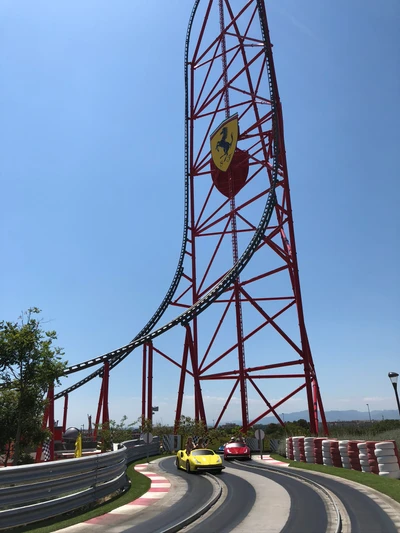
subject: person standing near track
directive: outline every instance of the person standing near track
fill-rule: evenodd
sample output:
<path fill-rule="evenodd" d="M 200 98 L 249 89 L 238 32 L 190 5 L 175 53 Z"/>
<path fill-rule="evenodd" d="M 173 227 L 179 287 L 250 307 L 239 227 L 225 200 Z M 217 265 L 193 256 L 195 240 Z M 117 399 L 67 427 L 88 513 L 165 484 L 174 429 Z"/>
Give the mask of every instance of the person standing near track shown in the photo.
<path fill-rule="evenodd" d="M 186 443 L 185 448 L 187 455 L 190 455 L 191 451 L 195 448 L 192 437 L 190 435 L 187 439 Z"/>

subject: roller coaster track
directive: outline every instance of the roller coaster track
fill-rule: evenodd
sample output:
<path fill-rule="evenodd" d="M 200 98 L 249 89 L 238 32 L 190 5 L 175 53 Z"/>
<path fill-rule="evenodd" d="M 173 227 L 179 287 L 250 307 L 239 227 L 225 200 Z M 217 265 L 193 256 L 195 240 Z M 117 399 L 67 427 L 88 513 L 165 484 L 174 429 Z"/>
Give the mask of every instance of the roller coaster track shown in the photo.
<path fill-rule="evenodd" d="M 102 355 L 69 367 L 65 370 L 64 375 L 69 375 L 106 362 L 110 362 L 110 370 L 117 366 L 135 349 L 159 336 L 178 325 L 184 326 L 204 311 L 224 293 L 241 273 L 249 262 L 261 243 L 273 213 L 276 201 L 275 188 L 277 182 L 280 151 L 281 126 L 282 121 L 279 96 L 272 57 L 272 48 L 268 31 L 264 0 L 256 0 L 260 22 L 262 38 L 263 38 L 271 105 L 273 138 L 272 173 L 269 192 L 260 221 L 252 238 L 244 251 L 235 264 L 211 290 L 183 313 L 164 325 L 152 331 L 170 305 L 183 274 L 183 263 L 186 251 L 188 230 L 188 194 L 189 172 L 188 152 L 189 148 L 188 124 L 189 120 L 188 113 L 189 106 L 188 85 L 188 62 L 190 38 L 193 22 L 200 0 L 196 0 L 190 17 L 186 36 L 185 49 L 185 134 L 184 138 L 185 156 L 185 185 L 184 208 L 184 224 L 182 246 L 177 268 L 171 284 L 162 302 L 152 317 L 137 335 L 126 345 Z M 79 388 L 96 377 L 102 375 L 103 368 L 99 368 L 85 378 L 55 395 L 54 400 L 58 399 Z"/>

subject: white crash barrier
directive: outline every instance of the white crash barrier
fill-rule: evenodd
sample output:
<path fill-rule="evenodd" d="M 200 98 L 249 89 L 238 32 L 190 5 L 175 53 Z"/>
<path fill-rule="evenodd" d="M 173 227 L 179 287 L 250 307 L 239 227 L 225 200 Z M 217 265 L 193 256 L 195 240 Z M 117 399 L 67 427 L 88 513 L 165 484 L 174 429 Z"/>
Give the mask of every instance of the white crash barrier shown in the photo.
<path fill-rule="evenodd" d="M 331 454 L 331 445 L 332 439 L 327 439 L 322 441 L 322 450 L 323 464 L 327 466 L 333 466 L 333 464 Z"/>
<path fill-rule="evenodd" d="M 307 463 L 310 463 L 314 464 L 315 462 L 315 452 L 314 441 L 314 437 L 305 437 L 304 440 L 304 449 L 305 459 Z"/>
<path fill-rule="evenodd" d="M 377 460 L 379 472 L 380 476 L 388 477 L 396 479 L 400 479 L 400 472 L 399 461 L 395 449 L 395 444 L 390 441 L 383 441 L 381 442 L 377 442 L 375 446 L 375 453 Z"/>
<path fill-rule="evenodd" d="M 365 473 L 370 473 L 371 471 L 369 463 L 368 455 L 367 450 L 367 446 L 366 442 L 360 442 L 362 443 L 357 443 L 357 447 L 359 451 L 359 457 L 360 461 L 361 471 Z"/>
<path fill-rule="evenodd" d="M 286 439 L 286 456 L 293 460 L 339 467 L 361 471 L 365 473 L 372 473 L 396 479 L 400 479 L 400 466 L 399 455 L 395 441 L 384 441 L 380 442 L 370 441 L 337 440 L 319 437 L 297 437 L 290 437 Z"/>

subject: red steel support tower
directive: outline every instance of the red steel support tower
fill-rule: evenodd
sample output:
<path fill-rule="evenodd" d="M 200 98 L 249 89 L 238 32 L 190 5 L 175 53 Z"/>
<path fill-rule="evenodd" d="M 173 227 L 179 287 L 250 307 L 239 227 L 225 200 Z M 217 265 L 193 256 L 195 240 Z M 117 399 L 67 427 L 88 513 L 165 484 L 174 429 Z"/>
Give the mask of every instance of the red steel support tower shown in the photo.
<path fill-rule="evenodd" d="M 319 414 L 326 433 L 327 428 L 305 324 L 299 278 L 284 137 L 282 112 L 273 60 L 264 0 L 197 0 L 189 25 L 186 47 L 186 159 L 189 231 L 184 274 L 185 283 L 173 303 L 179 307 L 188 308 L 208 293 L 246 252 L 249 241 L 259 227 L 266 199 L 272 195 L 275 202 L 274 212 L 264 230 L 261 242 L 244 269 L 227 290 L 205 311 L 186 324 L 186 329 L 176 412 L 176 426 L 180 419 L 186 377 L 190 374 L 194 382 L 194 412 L 196 420 L 206 421 L 202 389 L 215 382 L 227 395 L 214 425 L 219 423 L 233 399 L 240 404 L 242 431 L 271 413 L 283 424 L 277 409 L 300 391 L 305 392 L 312 433 L 318 434 Z M 258 411 L 249 408 L 250 391 Z"/>

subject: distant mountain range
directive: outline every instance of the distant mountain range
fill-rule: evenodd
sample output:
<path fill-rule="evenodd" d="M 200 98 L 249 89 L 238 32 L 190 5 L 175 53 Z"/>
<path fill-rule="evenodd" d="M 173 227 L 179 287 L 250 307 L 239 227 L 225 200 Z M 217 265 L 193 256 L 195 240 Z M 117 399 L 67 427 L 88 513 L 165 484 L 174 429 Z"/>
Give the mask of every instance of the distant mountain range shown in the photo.
<path fill-rule="evenodd" d="M 325 414 L 327 422 L 346 421 L 369 421 L 369 413 L 355 410 L 350 410 L 344 411 L 334 410 L 332 411 L 326 411 Z M 380 421 L 384 419 L 391 419 L 400 420 L 399 414 L 397 410 L 374 410 L 370 412 L 372 421 Z M 308 411 L 299 411 L 301 412 L 285 413 L 278 413 L 286 423 L 301 419 L 305 419 L 308 420 L 309 416 Z M 261 424 L 275 423 L 276 421 L 275 417 L 268 416 L 258 422 Z M 240 424 L 239 420 L 234 422 Z"/>

